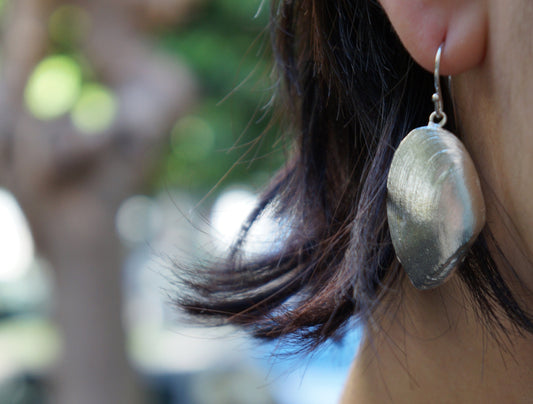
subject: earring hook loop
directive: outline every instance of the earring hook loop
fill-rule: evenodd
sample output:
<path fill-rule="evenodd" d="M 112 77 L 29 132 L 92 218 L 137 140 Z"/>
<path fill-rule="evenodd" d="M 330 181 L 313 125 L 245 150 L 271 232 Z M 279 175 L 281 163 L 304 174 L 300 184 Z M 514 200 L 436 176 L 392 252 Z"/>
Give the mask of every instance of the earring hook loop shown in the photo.
<path fill-rule="evenodd" d="M 446 124 L 447 118 L 443 108 L 443 100 L 441 88 L 440 75 L 440 66 L 443 46 L 445 46 L 443 42 L 439 47 L 436 53 L 435 60 L 434 78 L 434 82 L 435 92 L 432 97 L 435 106 L 435 110 L 430 116 L 430 123 L 435 124 L 442 127 Z"/>

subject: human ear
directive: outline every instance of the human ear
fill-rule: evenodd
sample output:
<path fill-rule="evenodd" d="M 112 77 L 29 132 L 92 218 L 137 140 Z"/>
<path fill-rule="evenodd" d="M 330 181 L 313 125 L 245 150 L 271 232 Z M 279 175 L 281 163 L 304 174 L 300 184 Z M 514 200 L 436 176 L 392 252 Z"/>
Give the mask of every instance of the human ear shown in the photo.
<path fill-rule="evenodd" d="M 480 64 L 484 60 L 487 37 L 487 0 L 379 0 L 388 16 L 401 41 L 414 59 L 427 70 L 433 71 L 436 51 L 440 45 L 444 43 L 440 70 L 442 75 L 455 75 L 470 69 Z"/>

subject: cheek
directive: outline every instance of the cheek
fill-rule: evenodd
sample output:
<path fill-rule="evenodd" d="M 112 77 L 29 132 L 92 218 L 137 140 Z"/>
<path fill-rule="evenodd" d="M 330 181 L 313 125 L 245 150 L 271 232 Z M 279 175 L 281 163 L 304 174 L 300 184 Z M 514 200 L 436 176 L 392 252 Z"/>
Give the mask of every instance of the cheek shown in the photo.
<path fill-rule="evenodd" d="M 493 102 L 496 106 L 494 110 L 499 122 L 495 126 L 498 130 L 492 134 L 494 150 L 490 151 L 497 161 L 499 181 L 505 207 L 520 238 L 529 252 L 529 256 L 533 258 L 533 88 L 533 27 L 531 23 L 533 16 L 533 1 L 497 2 L 495 6 L 493 29 L 493 50 L 490 62 L 493 70 L 492 83 Z"/>
<path fill-rule="evenodd" d="M 533 6 L 519 7 L 522 1 L 506 2 L 493 0 L 491 6 L 491 14 L 489 20 L 489 39 L 486 56 L 482 65 L 460 76 L 454 77 L 454 89 L 461 135 L 472 156 L 480 175 L 487 208 L 487 221 L 495 238 L 514 268 L 529 286 L 533 288 L 533 273 L 530 266 L 533 261 L 533 68 L 533 53 L 532 49 L 533 25 L 529 22 L 525 25 L 519 21 L 528 13 L 532 14 Z M 526 26 L 529 34 L 523 35 Z"/>
<path fill-rule="evenodd" d="M 500 134 L 505 141 L 500 143 L 500 147 L 492 153 L 496 155 L 499 170 L 500 196 L 507 214 L 510 216 L 518 234 L 533 257 L 533 247 L 533 135 L 529 127 Z"/>

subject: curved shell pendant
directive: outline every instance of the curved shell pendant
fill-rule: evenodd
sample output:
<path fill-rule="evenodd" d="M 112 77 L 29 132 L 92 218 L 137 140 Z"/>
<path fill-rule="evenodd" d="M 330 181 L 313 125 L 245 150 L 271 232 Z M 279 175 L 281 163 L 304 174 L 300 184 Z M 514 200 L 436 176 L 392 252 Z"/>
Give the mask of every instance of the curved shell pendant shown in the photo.
<path fill-rule="evenodd" d="M 485 207 L 478 176 L 472 160 L 464 146 L 453 134 L 430 122 L 428 126 L 415 129 L 408 134 L 400 144 L 394 155 L 388 178 L 387 214 L 392 241 L 397 256 L 414 286 L 419 289 L 429 289 L 439 286 L 447 280 L 464 257 L 469 248 L 483 228 L 485 221 Z"/>

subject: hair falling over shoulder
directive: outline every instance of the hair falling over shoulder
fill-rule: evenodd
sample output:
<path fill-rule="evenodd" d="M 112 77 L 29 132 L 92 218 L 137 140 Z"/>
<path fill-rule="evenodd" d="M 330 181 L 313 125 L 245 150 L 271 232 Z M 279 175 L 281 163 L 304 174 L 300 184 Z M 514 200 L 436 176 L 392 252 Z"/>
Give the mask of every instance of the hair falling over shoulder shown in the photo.
<path fill-rule="evenodd" d="M 433 76 L 416 65 L 401 44 L 377 0 L 278 0 L 272 4 L 271 31 L 276 66 L 281 78 L 281 99 L 277 101 L 288 111 L 296 134 L 291 158 L 262 196 L 261 202 L 245 226 L 229 258 L 212 266 L 178 271 L 181 287 L 178 305 L 189 313 L 214 323 L 232 323 L 243 327 L 260 339 L 287 338 L 305 348 L 313 348 L 328 339 L 340 337 L 352 319 L 357 319 L 364 324 L 383 306 L 401 298 L 402 271 L 395 257 L 388 230 L 386 208 L 386 180 L 394 150 L 409 130 L 425 124 L 433 106 L 428 100 L 433 88 Z M 489 253 L 487 243 L 493 239 L 486 231 L 477 241 L 458 272 L 484 323 L 503 327 L 500 315 L 504 314 L 520 329 L 533 331 L 531 319 L 521 308 L 502 279 Z M 272 255 L 251 261 L 244 259 L 241 249 L 248 230 L 268 206 L 289 222 L 291 230 L 283 248 Z"/>

